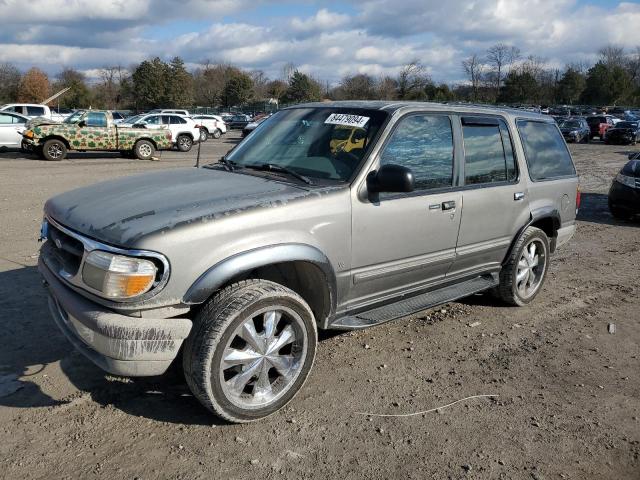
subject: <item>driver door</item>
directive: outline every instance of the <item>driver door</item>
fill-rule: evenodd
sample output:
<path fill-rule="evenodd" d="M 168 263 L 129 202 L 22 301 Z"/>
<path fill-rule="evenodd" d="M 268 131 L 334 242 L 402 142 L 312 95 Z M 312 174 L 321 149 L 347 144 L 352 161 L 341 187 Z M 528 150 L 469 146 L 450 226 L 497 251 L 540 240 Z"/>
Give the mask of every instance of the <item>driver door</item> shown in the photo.
<path fill-rule="evenodd" d="M 457 189 L 453 122 L 448 115 L 418 113 L 408 115 L 399 120 L 380 152 L 372 170 L 386 164 L 402 165 L 412 170 L 415 181 L 415 191 L 408 193 L 383 193 L 363 198 L 361 193 L 352 194 L 352 268 L 350 293 L 345 305 L 346 309 L 359 308 L 412 291 L 416 291 L 442 280 L 455 259 L 455 251 L 462 210 L 462 195 Z"/>

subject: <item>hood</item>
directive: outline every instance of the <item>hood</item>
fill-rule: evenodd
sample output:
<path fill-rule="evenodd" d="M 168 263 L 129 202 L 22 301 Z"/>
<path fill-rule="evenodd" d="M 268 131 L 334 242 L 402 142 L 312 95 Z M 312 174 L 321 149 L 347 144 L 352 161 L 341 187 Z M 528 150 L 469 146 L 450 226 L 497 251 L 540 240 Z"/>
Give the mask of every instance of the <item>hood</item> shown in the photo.
<path fill-rule="evenodd" d="M 48 200 L 45 205 L 45 213 L 63 225 L 95 239 L 118 246 L 133 247 L 137 241 L 146 236 L 196 221 L 214 221 L 225 216 L 253 208 L 266 207 L 284 204 L 291 200 L 309 195 L 309 189 L 255 176 L 229 172 L 221 170 L 188 168 L 137 175 L 104 182 L 64 193 Z"/>
<path fill-rule="evenodd" d="M 37 127 L 35 126 L 54 125 L 60 125 L 62 122 L 50 119 L 51 118 L 41 117 L 36 117 L 26 122 L 25 126 L 28 128 Z"/>

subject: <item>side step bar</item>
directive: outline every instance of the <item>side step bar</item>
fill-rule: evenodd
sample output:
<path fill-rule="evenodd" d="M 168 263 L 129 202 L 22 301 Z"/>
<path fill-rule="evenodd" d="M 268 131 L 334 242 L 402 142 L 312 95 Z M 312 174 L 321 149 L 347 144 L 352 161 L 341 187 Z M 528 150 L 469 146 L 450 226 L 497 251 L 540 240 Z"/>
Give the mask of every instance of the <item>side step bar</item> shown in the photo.
<path fill-rule="evenodd" d="M 473 278 L 469 280 L 437 289 L 387 305 L 351 315 L 344 316 L 331 323 L 328 328 L 350 330 L 361 329 L 387 322 L 399 318 L 461 298 L 492 288 L 499 284 L 498 273 L 494 273 Z"/>

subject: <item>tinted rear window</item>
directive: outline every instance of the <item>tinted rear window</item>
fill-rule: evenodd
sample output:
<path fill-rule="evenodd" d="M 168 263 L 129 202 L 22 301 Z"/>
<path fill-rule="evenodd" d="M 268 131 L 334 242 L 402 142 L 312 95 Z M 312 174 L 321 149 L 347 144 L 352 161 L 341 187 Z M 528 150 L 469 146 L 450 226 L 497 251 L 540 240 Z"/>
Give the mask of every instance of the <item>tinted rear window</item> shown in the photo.
<path fill-rule="evenodd" d="M 530 175 L 532 180 L 543 180 L 575 175 L 575 169 L 567 148 L 560 132 L 555 124 L 529 120 L 518 120 L 517 125 L 523 146 Z"/>

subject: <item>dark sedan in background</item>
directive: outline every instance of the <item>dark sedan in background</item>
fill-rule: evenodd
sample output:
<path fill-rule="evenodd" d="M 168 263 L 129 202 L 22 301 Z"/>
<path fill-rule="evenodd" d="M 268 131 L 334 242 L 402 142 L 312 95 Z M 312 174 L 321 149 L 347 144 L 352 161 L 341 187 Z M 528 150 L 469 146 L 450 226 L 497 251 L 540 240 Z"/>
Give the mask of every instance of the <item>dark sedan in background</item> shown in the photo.
<path fill-rule="evenodd" d="M 614 217 L 620 219 L 630 219 L 632 216 L 640 214 L 640 152 L 630 156 L 630 160 L 621 170 L 615 178 L 610 188 L 608 200 L 609 210 Z"/>
<path fill-rule="evenodd" d="M 571 142 L 578 143 L 588 143 L 590 138 L 591 131 L 589 125 L 585 119 L 581 117 L 571 117 L 562 120 L 557 123 L 567 143 Z"/>
<path fill-rule="evenodd" d="M 606 144 L 630 144 L 635 145 L 640 139 L 640 122 L 636 121 L 621 121 L 607 130 L 604 140 Z"/>

